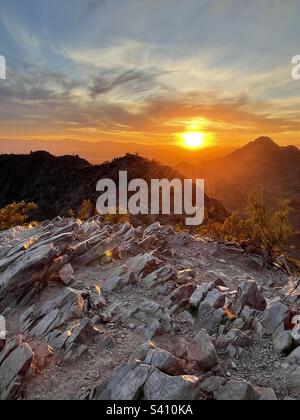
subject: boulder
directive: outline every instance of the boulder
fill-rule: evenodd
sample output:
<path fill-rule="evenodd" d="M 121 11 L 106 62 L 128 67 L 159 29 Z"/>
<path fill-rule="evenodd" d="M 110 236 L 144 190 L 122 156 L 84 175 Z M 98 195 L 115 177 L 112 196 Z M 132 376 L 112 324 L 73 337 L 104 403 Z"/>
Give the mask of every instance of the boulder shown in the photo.
<path fill-rule="evenodd" d="M 42 338 L 55 329 L 56 329 L 67 321 L 77 319 L 83 317 L 85 302 L 82 292 L 69 288 L 65 288 L 59 292 L 57 296 L 41 305 L 33 305 L 20 316 L 20 325 L 22 333 L 29 333 L 33 336 Z"/>
<path fill-rule="evenodd" d="M 208 283 L 204 283 L 197 287 L 193 294 L 191 295 L 190 300 L 189 302 L 192 307 L 198 308 L 200 303 L 203 301 L 206 296 L 208 292 L 214 288 L 214 283 L 212 282 Z"/>
<path fill-rule="evenodd" d="M 298 324 L 300 323 L 296 324 L 291 333 L 292 337 L 294 341 L 297 346 L 300 346 L 300 324 Z"/>
<path fill-rule="evenodd" d="M 201 330 L 194 338 L 191 344 L 187 349 L 187 358 L 192 361 L 196 361 L 200 369 L 204 371 L 209 371 L 214 367 L 218 365 L 218 361 L 216 351 L 214 346 L 212 343 L 208 334 L 205 330 Z"/>
<path fill-rule="evenodd" d="M 137 348 L 132 354 L 129 360 L 131 362 L 135 360 L 138 360 L 143 362 L 148 353 L 150 349 L 154 349 L 156 348 L 154 343 L 150 340 L 148 340 L 148 341 L 144 343 L 137 347 Z"/>
<path fill-rule="evenodd" d="M 300 347 L 298 347 L 285 359 L 287 363 L 294 365 L 300 365 Z"/>
<path fill-rule="evenodd" d="M 147 400 L 155 400 L 153 401 L 162 400 L 168 401 L 185 400 L 192 400 L 196 397 L 198 389 L 199 379 L 195 376 L 187 375 L 189 376 L 170 376 L 159 371 L 157 369 L 151 373 L 144 386 L 144 398 Z"/>
<path fill-rule="evenodd" d="M 203 392 L 207 394 L 211 394 L 214 396 L 219 392 L 226 383 L 226 379 L 222 377 L 216 376 L 213 376 L 205 378 L 201 381 L 199 389 Z"/>
<path fill-rule="evenodd" d="M 144 363 L 150 365 L 159 369 L 159 370 L 172 376 L 181 375 L 185 373 L 183 363 L 177 358 L 167 351 L 158 348 L 154 348 L 149 350 L 145 358 Z"/>
<path fill-rule="evenodd" d="M 266 308 L 267 304 L 265 299 L 259 290 L 257 285 L 254 280 L 248 280 L 242 282 L 238 288 L 236 297 L 234 302 L 232 306 L 233 312 L 238 315 L 242 310 L 245 305 L 263 312 Z"/>
<path fill-rule="evenodd" d="M 188 283 L 188 284 L 183 285 L 178 288 L 171 293 L 166 299 L 168 308 L 169 307 L 175 305 L 177 305 L 183 302 L 188 302 L 191 296 L 195 290 L 196 289 L 196 285 L 192 283 Z"/>
<path fill-rule="evenodd" d="M 257 395 L 251 384 L 246 382 L 241 382 L 232 380 L 227 383 L 217 395 L 215 400 L 255 400 L 257 399 Z"/>
<path fill-rule="evenodd" d="M 278 400 L 278 399 L 273 389 L 272 388 L 268 388 L 254 387 L 254 389 L 257 395 L 257 400 L 261 401 L 268 400 L 266 401 Z"/>
<path fill-rule="evenodd" d="M 300 367 L 298 367 L 291 373 L 290 378 L 290 380 L 293 394 L 298 398 L 300 398 Z"/>
<path fill-rule="evenodd" d="M 203 302 L 204 302 L 217 309 L 222 308 L 224 307 L 226 299 L 226 296 L 218 290 L 216 289 L 212 289 L 214 290 L 209 291 L 206 297 Z"/>
<path fill-rule="evenodd" d="M 71 264 L 66 264 L 58 273 L 59 277 L 64 284 L 69 285 L 74 281 L 74 272 L 73 268 Z"/>
<path fill-rule="evenodd" d="M 93 310 L 98 310 L 103 308 L 107 304 L 106 301 L 101 292 L 101 290 L 100 286 L 96 285 L 89 288 L 89 294 L 88 298 L 90 306 Z"/>
<path fill-rule="evenodd" d="M 272 335 L 282 323 L 284 323 L 288 314 L 289 310 L 287 306 L 280 302 L 274 302 L 269 306 L 267 307 L 262 316 L 261 323 L 267 335 Z"/>
<path fill-rule="evenodd" d="M 151 366 L 136 362 L 135 362 L 122 365 L 118 368 L 116 370 L 110 378 L 95 389 L 93 398 L 97 400 L 139 400 L 143 393 L 143 388 L 153 369 Z"/>
<path fill-rule="evenodd" d="M 162 327 L 158 319 L 156 318 L 150 318 L 148 322 L 144 332 L 145 337 L 151 340 L 151 339 L 157 335 L 160 335 L 162 332 Z"/>
<path fill-rule="evenodd" d="M 202 302 L 199 307 L 196 318 L 195 323 L 195 327 L 199 329 L 204 329 L 208 331 L 210 333 L 212 333 L 222 324 L 224 315 L 224 310 L 220 308 L 221 309 L 216 309 L 209 304 L 205 302 Z"/>
<path fill-rule="evenodd" d="M 290 331 L 284 331 L 274 337 L 273 340 L 273 347 L 276 353 L 280 354 L 281 353 L 285 353 L 289 351 L 292 347 L 293 343 L 293 339 Z"/>
<path fill-rule="evenodd" d="M 143 283 L 150 289 L 166 283 L 167 281 L 176 279 L 176 273 L 172 265 L 168 264 L 166 265 L 161 267 L 155 271 L 151 272 L 150 274 L 143 278 Z"/>
<path fill-rule="evenodd" d="M 4 349 L 6 356 L 1 362 L 0 367 L 0 400 L 12 399 L 16 397 L 21 385 L 21 379 L 26 373 L 29 369 L 32 363 L 33 359 L 33 353 L 31 349 L 27 343 L 23 342 L 9 352 Z"/>
<path fill-rule="evenodd" d="M 0 284 L 0 311 L 1 313 L 7 306 L 14 307 L 22 297 L 23 299 L 27 292 L 31 292 L 31 287 L 35 285 L 36 281 L 42 287 L 41 281 L 43 280 L 43 276 L 48 266 L 56 255 L 58 251 L 54 247 L 52 243 L 38 247 L 35 249 L 31 249 L 21 252 L 16 260 L 9 265 L 4 272 L 1 273 Z"/>

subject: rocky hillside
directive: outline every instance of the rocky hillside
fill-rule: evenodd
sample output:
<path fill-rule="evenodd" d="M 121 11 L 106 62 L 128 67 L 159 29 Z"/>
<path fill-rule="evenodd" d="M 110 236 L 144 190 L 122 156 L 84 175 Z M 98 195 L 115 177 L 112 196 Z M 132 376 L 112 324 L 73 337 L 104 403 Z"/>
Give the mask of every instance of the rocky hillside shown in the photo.
<path fill-rule="evenodd" d="M 146 228 L 134 228 L 129 224 L 111 225 L 95 217 L 82 224 L 78 220 L 57 218 L 32 229 L 16 228 L 0 233 L 0 326 L 6 324 L 7 334 L 0 330 L 0 399 L 22 399 L 149 400 L 253 400 L 300 399 L 300 278 L 289 277 L 279 263 L 267 270 L 260 255 L 246 254 L 238 245 L 214 241 L 185 233 L 175 234 L 171 227 L 162 227 L 158 222 Z"/>
<path fill-rule="evenodd" d="M 141 178 L 150 183 L 151 179 L 171 179 L 181 177 L 174 169 L 136 155 L 128 154 L 121 158 L 99 165 L 92 165 L 86 161 L 76 156 L 68 156 L 56 157 L 46 152 L 35 152 L 28 155 L 0 155 L 0 208 L 12 203 L 12 202 L 31 201 L 37 204 L 38 208 L 35 217 L 39 220 L 51 219 L 58 215 L 65 216 L 70 208 L 77 212 L 84 199 L 90 199 L 94 205 L 98 197 L 96 190 L 96 183 L 103 178 L 108 178 L 118 181 L 119 171 L 128 171 L 128 179 Z M 214 209 L 213 214 L 216 219 L 224 219 L 227 213 L 223 206 L 215 200 L 206 196 L 205 205 L 209 208 Z"/>
<path fill-rule="evenodd" d="M 289 198 L 293 200 L 298 210 L 298 214 L 295 220 L 300 228 L 299 218 L 300 208 L 298 208 L 300 197 L 300 150 L 294 146 L 282 147 L 277 144 L 271 139 L 267 137 L 261 137 L 243 147 L 224 157 L 200 163 L 196 166 L 183 162 L 175 167 L 183 176 L 202 177 L 206 178 L 207 193 L 219 200 L 230 210 L 240 210 L 244 205 L 249 191 L 263 188 L 270 197 L 281 199 L 282 198 Z"/>

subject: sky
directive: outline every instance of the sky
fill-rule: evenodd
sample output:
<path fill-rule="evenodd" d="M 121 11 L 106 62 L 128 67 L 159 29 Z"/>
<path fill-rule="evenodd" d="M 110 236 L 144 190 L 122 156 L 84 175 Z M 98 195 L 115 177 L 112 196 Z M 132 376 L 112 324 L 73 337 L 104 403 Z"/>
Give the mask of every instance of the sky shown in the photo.
<path fill-rule="evenodd" d="M 238 145 L 262 135 L 269 135 L 281 144 L 300 144 L 299 132 L 300 110 L 300 81 L 291 79 L 292 57 L 300 54 L 300 4 L 297 0 L 163 0 L 0 0 L 0 54 L 5 57 L 7 64 L 7 80 L 0 80 L 0 139 L 63 139 L 133 141 L 148 144 L 156 144 L 178 142 L 180 132 L 193 131 L 205 133 L 207 144 Z"/>

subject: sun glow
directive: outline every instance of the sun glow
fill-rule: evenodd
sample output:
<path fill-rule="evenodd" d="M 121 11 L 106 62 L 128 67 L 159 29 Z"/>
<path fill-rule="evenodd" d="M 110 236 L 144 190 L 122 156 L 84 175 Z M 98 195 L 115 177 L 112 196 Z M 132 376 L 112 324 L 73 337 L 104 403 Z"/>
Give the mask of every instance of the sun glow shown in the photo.
<path fill-rule="evenodd" d="M 199 148 L 204 146 L 205 138 L 204 139 L 204 134 L 200 132 L 185 132 L 187 133 L 183 133 L 182 136 L 184 144 L 186 147 L 194 149 Z"/>

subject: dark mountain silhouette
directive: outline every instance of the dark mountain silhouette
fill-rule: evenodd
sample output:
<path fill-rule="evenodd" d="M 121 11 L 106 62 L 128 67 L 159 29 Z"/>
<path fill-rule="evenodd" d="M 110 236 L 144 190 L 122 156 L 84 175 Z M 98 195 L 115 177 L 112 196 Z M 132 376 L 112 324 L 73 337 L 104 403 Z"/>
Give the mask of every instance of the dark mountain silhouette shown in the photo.
<path fill-rule="evenodd" d="M 236 210 L 241 209 L 244 205 L 247 196 L 250 190 L 264 189 L 266 193 L 275 198 L 289 198 L 294 200 L 296 204 L 300 197 L 300 150 L 294 146 L 281 147 L 270 138 L 266 137 L 260 137 L 254 141 L 235 151 L 225 157 L 203 162 L 196 166 L 183 162 L 176 166 L 176 169 L 185 176 L 194 177 L 204 177 L 208 194 L 218 199 L 230 210 Z"/>
<path fill-rule="evenodd" d="M 138 153 L 146 158 L 153 158 L 169 165 L 174 165 L 183 160 L 197 162 L 218 157 L 223 156 L 234 150 L 234 147 L 225 145 L 224 146 L 218 145 L 211 146 L 197 151 L 188 149 L 175 144 L 163 143 L 159 144 L 143 144 L 136 142 L 101 141 L 93 142 L 70 139 L 58 140 L 10 140 L 0 139 L 0 154 L 27 154 L 34 151 L 45 150 L 56 156 L 71 155 L 75 154 L 80 156 L 93 164 L 99 164 L 116 157 L 120 157 L 128 153 Z"/>
<path fill-rule="evenodd" d="M 47 152 L 42 151 L 24 155 L 0 155 L 0 208 L 13 202 L 32 201 L 39 206 L 35 216 L 40 220 L 56 217 L 58 215 L 66 215 L 70 208 L 77 212 L 84 199 L 89 199 L 95 204 L 99 194 L 96 190 L 96 185 L 99 179 L 108 178 L 118 181 L 120 170 L 128 171 L 128 179 L 141 178 L 149 182 L 153 179 L 161 179 L 166 178 L 171 179 L 180 177 L 177 171 L 167 166 L 161 165 L 155 161 L 146 159 L 136 155 L 128 154 L 122 157 L 100 165 L 93 165 L 77 156 L 68 156 L 56 157 Z M 207 207 L 214 210 L 213 214 L 217 220 L 223 220 L 227 213 L 223 206 L 215 200 L 206 196 L 205 203 Z"/>

